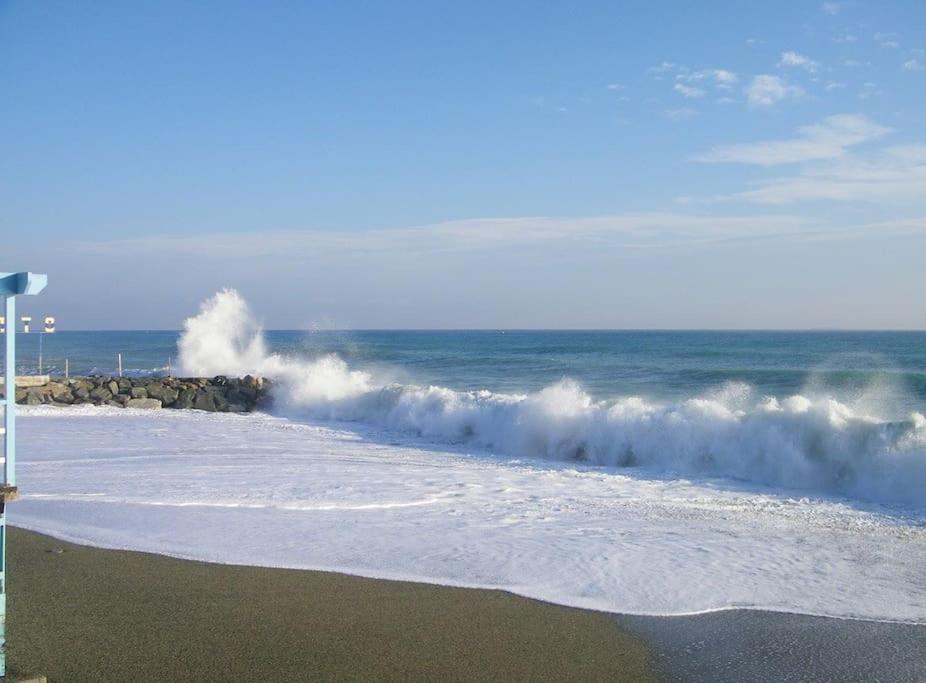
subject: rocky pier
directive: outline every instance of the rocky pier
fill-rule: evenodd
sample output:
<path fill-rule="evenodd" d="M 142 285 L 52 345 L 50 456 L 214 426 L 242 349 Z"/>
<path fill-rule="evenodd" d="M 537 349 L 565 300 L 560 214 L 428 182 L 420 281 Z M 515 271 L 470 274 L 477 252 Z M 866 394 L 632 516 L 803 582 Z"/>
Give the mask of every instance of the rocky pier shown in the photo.
<path fill-rule="evenodd" d="M 98 376 L 63 379 L 49 379 L 45 383 L 29 382 L 30 386 L 25 386 L 17 379 L 16 403 L 26 405 L 47 405 L 63 407 L 86 404 L 111 406 L 125 408 L 156 409 L 162 408 L 191 409 L 213 412 L 250 412 L 267 404 L 269 400 L 270 380 L 248 375 L 242 378 L 219 376 L 211 378 L 135 378 Z"/>

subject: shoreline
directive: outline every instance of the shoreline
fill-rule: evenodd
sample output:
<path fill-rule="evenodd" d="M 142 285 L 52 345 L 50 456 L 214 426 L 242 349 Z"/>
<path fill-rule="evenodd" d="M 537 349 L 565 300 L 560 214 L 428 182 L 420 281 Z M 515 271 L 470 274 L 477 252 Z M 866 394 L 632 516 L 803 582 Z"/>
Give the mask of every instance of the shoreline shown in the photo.
<path fill-rule="evenodd" d="M 897 619 L 826 614 L 763 606 L 739 605 L 708 608 L 683 612 L 671 613 L 616 611 L 593 606 L 570 604 L 519 592 L 512 588 L 464 582 L 442 581 L 423 576 L 410 576 L 394 574 L 388 572 L 376 573 L 340 568 L 312 566 L 258 565 L 243 563 L 234 563 L 179 554 L 158 552 L 128 547 L 119 547 L 99 544 L 84 538 L 34 529 L 17 521 L 8 526 L 22 531 L 56 541 L 83 547 L 114 552 L 136 553 L 166 558 L 184 562 L 193 562 L 226 567 L 311 572 L 353 577 L 376 581 L 405 583 L 465 590 L 502 592 L 517 598 L 529 600 L 554 607 L 578 610 L 620 618 L 639 619 L 679 620 L 735 613 L 755 613 L 778 615 L 789 617 L 890 625 L 926 628 L 926 621 L 912 621 Z"/>
<path fill-rule="evenodd" d="M 337 572 L 221 564 L 128 550 L 101 549 L 10 527 L 10 662 L 13 673 L 42 672 L 53 680 L 159 680 L 172 674 L 163 667 L 178 666 L 173 680 L 208 678 L 276 676 L 275 680 L 300 680 L 301 676 L 357 678 L 448 677 L 479 680 L 503 674 L 513 680 L 537 677 L 630 680 L 823 680 L 916 679 L 926 674 L 926 625 L 806 615 L 750 609 L 722 609 L 690 615 L 656 616 L 619 614 L 557 605 L 499 589 L 472 588 L 359 576 Z M 262 663 L 256 669 L 246 660 L 250 652 Z M 254 639 L 268 649 L 258 656 Z M 179 651 L 164 652 L 171 642 Z"/>

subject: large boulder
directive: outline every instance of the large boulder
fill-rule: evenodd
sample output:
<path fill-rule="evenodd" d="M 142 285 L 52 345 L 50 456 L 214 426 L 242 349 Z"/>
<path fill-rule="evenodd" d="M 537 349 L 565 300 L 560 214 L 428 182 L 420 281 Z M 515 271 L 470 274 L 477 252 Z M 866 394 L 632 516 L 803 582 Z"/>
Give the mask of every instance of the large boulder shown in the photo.
<path fill-rule="evenodd" d="M 95 401 L 100 402 L 104 402 L 112 399 L 113 393 L 105 386 L 98 386 L 89 392 L 89 397 Z"/>
<path fill-rule="evenodd" d="M 132 398 L 127 401 L 127 408 L 146 409 L 160 409 L 162 406 L 160 399 L 148 398 Z"/>
<path fill-rule="evenodd" d="M 232 404 L 237 404 L 245 406 L 252 406 L 256 401 L 257 395 L 255 391 L 245 388 L 239 387 L 230 390 L 227 395 L 228 401 Z"/>
<path fill-rule="evenodd" d="M 213 398 L 216 411 L 223 412 L 228 412 L 230 403 L 226 397 L 222 392 L 215 392 Z"/>
<path fill-rule="evenodd" d="M 195 398 L 192 406 L 194 409 L 213 412 L 216 411 L 215 393 L 204 389 L 198 389 L 195 394 Z"/>
<path fill-rule="evenodd" d="M 75 403 L 87 403 L 90 399 L 90 391 L 94 388 L 94 384 L 90 380 L 82 378 L 75 379 L 70 379 L 67 383 L 71 390 Z"/>
<path fill-rule="evenodd" d="M 49 382 L 46 387 L 53 401 L 61 403 L 69 403 L 73 402 L 73 398 L 70 387 L 65 384 L 57 382 Z"/>
<path fill-rule="evenodd" d="M 173 408 L 182 409 L 188 409 L 193 407 L 197 392 L 194 390 L 189 388 L 185 388 L 180 391 L 176 400 L 172 405 Z"/>
<path fill-rule="evenodd" d="M 250 375 L 246 375 L 245 377 L 241 379 L 240 385 L 243 386 L 259 390 L 263 385 L 264 381 L 263 378 Z"/>
<path fill-rule="evenodd" d="M 152 382 L 145 387 L 145 389 L 148 397 L 157 399 L 161 401 L 163 405 L 172 405 L 178 398 L 180 392 L 176 389 L 159 382 Z"/>
<path fill-rule="evenodd" d="M 132 387 L 130 393 L 131 399 L 139 399 L 148 398 L 148 393 L 146 387 Z"/>

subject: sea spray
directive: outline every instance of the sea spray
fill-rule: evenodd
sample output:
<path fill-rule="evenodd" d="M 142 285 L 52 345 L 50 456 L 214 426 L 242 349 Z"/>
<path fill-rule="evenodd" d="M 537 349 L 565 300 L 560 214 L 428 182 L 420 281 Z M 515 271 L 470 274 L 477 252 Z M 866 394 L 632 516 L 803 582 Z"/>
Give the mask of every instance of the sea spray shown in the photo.
<path fill-rule="evenodd" d="M 755 397 L 750 386 L 731 382 L 708 394 L 673 403 L 658 403 L 642 397 L 624 397 L 607 401 L 594 400 L 577 382 L 565 379 L 533 394 L 503 394 L 486 391 L 457 391 L 443 387 L 378 382 L 370 373 L 353 370 L 336 354 L 307 359 L 267 352 L 260 326 L 244 301 L 234 290 L 223 290 L 203 304 L 200 314 L 186 321 L 179 345 L 182 367 L 191 374 L 260 374 L 276 380 L 275 410 L 290 417 L 352 421 L 442 442 L 478 446 L 509 457 L 539 457 L 615 467 L 644 467 L 677 476 L 733 478 L 753 483 L 809 490 L 919 507 L 926 504 L 926 417 L 917 413 L 902 421 L 887 421 L 828 396 Z"/>
<path fill-rule="evenodd" d="M 285 384 L 285 396 L 291 402 L 308 405 L 336 400 L 364 393 L 372 389 L 371 379 L 367 373 L 349 370 L 343 360 L 333 354 L 310 360 L 287 357 L 267 351 L 261 327 L 244 300 L 234 289 L 224 289 L 203 303 L 199 315 L 186 320 L 178 345 L 179 358 L 182 372 L 188 376 L 236 375 L 243 376 L 248 374 L 268 377 Z"/>

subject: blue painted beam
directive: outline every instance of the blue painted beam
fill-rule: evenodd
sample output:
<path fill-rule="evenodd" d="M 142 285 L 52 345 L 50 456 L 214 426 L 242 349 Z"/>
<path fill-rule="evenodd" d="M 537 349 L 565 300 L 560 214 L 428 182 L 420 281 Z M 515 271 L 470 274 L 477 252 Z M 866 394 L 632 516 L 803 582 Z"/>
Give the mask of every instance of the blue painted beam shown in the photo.
<path fill-rule="evenodd" d="M 47 275 L 28 272 L 20 272 L 16 273 L 0 273 L 0 296 L 33 295 L 41 293 L 47 285 Z"/>

